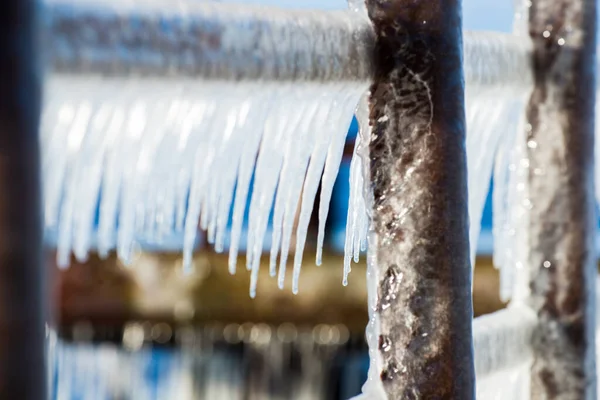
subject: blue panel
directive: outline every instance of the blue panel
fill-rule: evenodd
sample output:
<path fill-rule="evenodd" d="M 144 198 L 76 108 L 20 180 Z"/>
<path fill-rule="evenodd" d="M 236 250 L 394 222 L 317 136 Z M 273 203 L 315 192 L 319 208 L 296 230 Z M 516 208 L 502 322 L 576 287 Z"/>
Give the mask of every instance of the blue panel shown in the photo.
<path fill-rule="evenodd" d="M 328 245 L 337 252 L 343 252 L 344 248 L 346 222 L 348 207 L 348 202 L 350 195 L 350 160 L 344 160 L 340 167 L 339 173 L 334 186 L 329 215 L 327 226 L 327 231 Z"/>
<path fill-rule="evenodd" d="M 486 201 L 483 212 L 481 222 L 481 227 L 482 231 L 488 230 L 491 231 L 493 225 L 492 210 L 492 200 L 493 184 L 493 180 L 490 184 L 490 186 Z"/>

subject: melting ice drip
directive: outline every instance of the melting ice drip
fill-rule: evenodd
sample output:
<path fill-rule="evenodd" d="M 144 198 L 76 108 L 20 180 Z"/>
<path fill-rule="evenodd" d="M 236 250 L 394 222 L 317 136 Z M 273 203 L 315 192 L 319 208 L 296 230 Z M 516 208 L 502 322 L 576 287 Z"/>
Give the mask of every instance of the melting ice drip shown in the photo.
<path fill-rule="evenodd" d="M 105 256 L 114 249 L 125 263 L 131 262 L 138 241 L 161 244 L 173 236 L 183 237 L 184 268 L 190 270 L 199 224 L 217 251 L 223 251 L 232 207 L 229 270 L 234 274 L 247 200 L 251 194 L 247 247 L 247 267 L 251 272 L 251 296 L 255 296 L 260 260 L 270 215 L 273 210 L 270 272 L 283 288 L 294 228 L 296 235 L 292 291 L 298 292 L 298 281 L 310 218 L 317 191 L 321 185 L 317 261 L 320 265 L 327 216 L 333 187 L 341 161 L 346 135 L 358 101 L 366 88 L 360 84 L 246 84 L 174 82 L 77 79 L 68 79 L 54 78 L 48 85 L 49 100 L 43 116 L 42 139 L 46 230 L 56 232 L 59 266 L 67 267 L 72 251 L 77 259 L 85 261 L 90 248 L 95 245 L 100 255 Z M 353 206 L 352 227 L 350 251 L 356 259 L 365 239 L 367 220 L 359 206 Z M 354 179 L 363 179 L 354 166 Z M 352 207 L 361 196 L 353 196 Z"/>

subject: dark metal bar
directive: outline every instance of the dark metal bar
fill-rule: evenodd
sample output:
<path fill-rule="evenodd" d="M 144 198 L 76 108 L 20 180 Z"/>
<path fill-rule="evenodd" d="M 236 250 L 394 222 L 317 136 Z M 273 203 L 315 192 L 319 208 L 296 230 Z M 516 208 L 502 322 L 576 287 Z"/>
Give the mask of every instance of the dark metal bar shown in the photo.
<path fill-rule="evenodd" d="M 374 82 L 371 88 L 370 109 L 371 141 L 370 145 L 371 175 L 374 202 L 372 216 L 376 243 L 370 243 L 370 251 L 374 251 L 379 275 L 378 304 L 380 331 L 379 347 L 382 364 L 381 378 L 389 399 L 473 399 L 475 395 L 472 332 L 471 270 L 469 255 L 463 63 L 460 0 L 367 0 L 367 9 L 376 33 Z"/>
<path fill-rule="evenodd" d="M 596 224 L 593 175 L 594 151 L 594 117 L 596 76 L 596 0 L 533 0 L 529 12 L 529 32 L 534 45 L 534 89 L 527 107 L 527 136 L 526 157 L 521 164 L 528 168 L 527 181 L 529 197 L 523 206 L 527 209 L 529 242 L 527 260 L 530 271 L 530 294 L 528 302 L 537 314 L 538 324 L 533 336 L 532 399 L 596 399 L 596 381 L 594 331 L 595 323 L 594 306 L 596 273 L 594 239 Z"/>
<path fill-rule="evenodd" d="M 0 399 L 46 400 L 46 381 L 44 347 L 43 279 L 41 257 L 41 214 L 39 168 L 38 129 L 40 109 L 40 97 L 41 75 L 38 69 L 38 57 L 37 4 L 36 0 L 6 0 L 0 4 Z"/>

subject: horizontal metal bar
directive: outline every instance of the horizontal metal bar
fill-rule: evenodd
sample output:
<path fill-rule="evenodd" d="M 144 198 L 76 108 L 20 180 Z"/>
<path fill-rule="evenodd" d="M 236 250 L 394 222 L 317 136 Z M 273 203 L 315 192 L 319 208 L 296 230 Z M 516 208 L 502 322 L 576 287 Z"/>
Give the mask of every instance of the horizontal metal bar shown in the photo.
<path fill-rule="evenodd" d="M 514 35 L 496 32 L 484 32 L 466 31 L 464 35 L 464 72 L 468 90 L 470 86 L 511 88 L 520 91 L 529 90 L 533 82 L 531 59 L 532 46 L 530 42 Z"/>
<path fill-rule="evenodd" d="M 131 1 L 103 0 L 50 0 L 45 3 L 46 56 L 53 72 L 73 74 L 94 74 L 108 76 L 188 77 L 216 80 L 340 81 L 370 81 L 373 72 L 374 36 L 370 21 L 351 11 L 327 11 L 285 10 L 268 7 L 205 3 L 189 0 L 139 0 Z M 530 47 L 527 42 L 507 34 L 479 32 L 465 33 L 465 78 L 469 85 L 521 87 L 531 81 Z"/>
<path fill-rule="evenodd" d="M 532 358 L 531 343 L 530 343 L 536 321 L 533 311 L 525 307 L 515 307 L 501 310 L 495 313 L 482 316 L 475 319 L 473 325 L 473 330 L 475 354 L 475 371 L 478 379 L 505 369 L 523 364 Z"/>
<path fill-rule="evenodd" d="M 370 80 L 372 33 L 370 25 L 359 16 L 350 12 L 325 12 L 280 10 L 275 8 L 223 5 L 189 1 L 149 1 L 119 2 L 110 0 L 101 2 L 51 1 L 46 6 L 47 45 L 50 63 L 54 71 L 72 73 L 89 73 L 106 75 L 193 76 L 207 79 L 246 80 L 341 81 Z"/>
<path fill-rule="evenodd" d="M 473 330 L 475 354 L 475 369 L 478 380 L 499 372 L 519 366 L 525 363 L 533 361 L 532 337 L 537 321 L 537 317 L 533 310 L 525 306 L 516 306 L 476 318 L 473 323 Z M 600 298 L 596 298 L 596 305 L 597 320 L 600 320 Z M 596 278 L 596 290 L 600 290 L 600 278 Z M 596 336 L 600 338 L 600 325 L 596 325 Z"/>

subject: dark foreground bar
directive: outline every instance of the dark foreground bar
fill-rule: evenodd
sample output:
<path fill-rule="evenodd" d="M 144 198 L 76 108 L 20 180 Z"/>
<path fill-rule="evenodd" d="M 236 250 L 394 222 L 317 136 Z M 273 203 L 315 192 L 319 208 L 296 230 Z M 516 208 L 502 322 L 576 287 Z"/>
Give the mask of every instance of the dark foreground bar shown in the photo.
<path fill-rule="evenodd" d="M 41 213 L 39 171 L 38 124 L 40 109 L 40 77 L 37 60 L 37 3 L 33 0 L 5 0 L 0 6 L 0 399 L 46 400 L 46 382 L 44 348 L 44 319 L 42 290 L 43 276 L 41 265 Z"/>
<path fill-rule="evenodd" d="M 376 32 L 374 82 L 371 88 L 370 113 L 372 136 L 370 147 L 371 173 L 374 201 L 372 218 L 377 242 L 370 244 L 375 252 L 379 276 L 378 310 L 380 317 L 380 353 L 383 363 L 381 378 L 389 399 L 473 399 L 475 395 L 472 337 L 471 271 L 469 258 L 463 64 L 462 54 L 461 5 L 460 0 L 367 0 L 367 8 Z"/>

